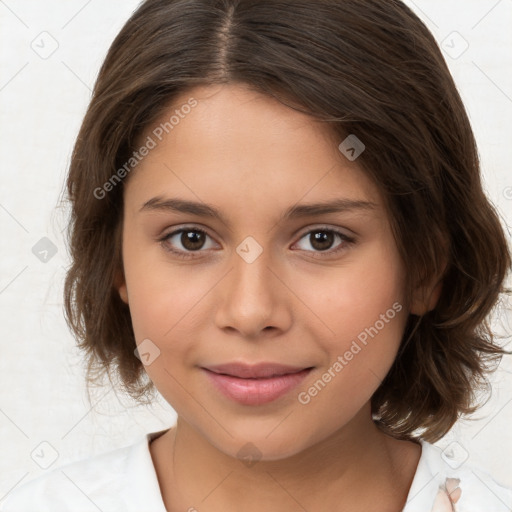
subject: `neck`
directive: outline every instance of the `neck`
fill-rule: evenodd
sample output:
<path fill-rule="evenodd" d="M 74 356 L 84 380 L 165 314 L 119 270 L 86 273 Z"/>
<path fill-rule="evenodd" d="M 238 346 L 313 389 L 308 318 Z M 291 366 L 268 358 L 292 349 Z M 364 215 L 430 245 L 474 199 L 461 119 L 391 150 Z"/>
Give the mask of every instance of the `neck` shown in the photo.
<path fill-rule="evenodd" d="M 307 449 L 284 459 L 243 461 L 227 455 L 214 446 L 180 416 L 175 427 L 155 441 L 154 457 L 163 497 L 169 511 L 203 509 L 209 512 L 239 510 L 250 512 L 264 508 L 270 511 L 294 511 L 303 509 L 309 512 L 329 509 L 356 512 L 376 508 L 382 511 L 396 512 L 403 507 L 419 458 L 421 447 L 413 443 L 398 441 L 382 433 L 373 423 L 368 408 L 364 408 L 348 425 Z"/>

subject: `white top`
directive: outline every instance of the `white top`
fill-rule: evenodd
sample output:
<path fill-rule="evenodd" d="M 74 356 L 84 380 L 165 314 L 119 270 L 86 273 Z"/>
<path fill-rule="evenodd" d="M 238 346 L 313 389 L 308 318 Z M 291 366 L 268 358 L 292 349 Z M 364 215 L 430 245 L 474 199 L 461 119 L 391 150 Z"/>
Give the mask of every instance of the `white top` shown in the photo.
<path fill-rule="evenodd" d="M 148 433 L 133 445 L 121 448 L 80 461 L 66 464 L 32 480 L 11 491 L 0 505 L 0 512 L 166 512 L 149 448 L 150 441 L 166 431 Z M 460 448 L 442 452 L 438 447 L 421 440 L 422 452 L 403 512 L 512 512 L 512 489 L 504 487 L 495 482 L 489 474 L 480 469 L 462 462 Z M 452 480 L 446 487 L 447 478 L 458 478 L 460 490 L 452 493 L 452 501 L 457 502 L 453 509 L 447 493 L 443 489 L 453 490 Z"/>

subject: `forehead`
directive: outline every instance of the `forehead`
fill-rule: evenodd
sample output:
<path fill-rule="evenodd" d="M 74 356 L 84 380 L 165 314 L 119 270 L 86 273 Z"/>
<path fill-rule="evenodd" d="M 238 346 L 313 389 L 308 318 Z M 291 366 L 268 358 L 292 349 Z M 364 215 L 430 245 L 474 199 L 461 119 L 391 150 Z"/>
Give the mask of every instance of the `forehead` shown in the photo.
<path fill-rule="evenodd" d="M 269 97 L 250 90 L 240 84 L 194 88 L 179 96 L 144 133 L 138 142 L 141 146 L 151 138 L 153 147 L 137 166 L 128 182 L 127 201 L 136 198 L 140 205 L 155 196 L 172 195 L 219 204 L 225 208 L 236 207 L 241 211 L 257 211 L 259 207 L 289 209 L 293 203 L 335 200 L 341 197 L 353 201 L 367 201 L 379 205 L 381 201 L 377 189 L 356 162 L 349 161 L 339 150 L 337 138 L 328 126 Z"/>

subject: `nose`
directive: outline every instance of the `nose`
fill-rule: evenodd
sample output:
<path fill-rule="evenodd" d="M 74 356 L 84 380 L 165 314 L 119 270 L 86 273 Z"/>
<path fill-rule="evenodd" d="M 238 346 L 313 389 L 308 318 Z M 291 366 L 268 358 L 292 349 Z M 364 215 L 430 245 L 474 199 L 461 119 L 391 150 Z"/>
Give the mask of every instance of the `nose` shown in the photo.
<path fill-rule="evenodd" d="M 225 331 L 237 332 L 243 338 L 254 340 L 271 335 L 275 336 L 281 334 L 289 329 L 292 321 L 291 303 L 293 295 L 285 284 L 286 278 L 278 268 L 272 262 L 268 251 L 263 250 L 252 262 L 250 258 L 246 259 L 236 252 L 233 253 L 233 265 L 231 270 L 219 284 L 215 298 L 217 302 L 215 318 L 217 327 Z"/>

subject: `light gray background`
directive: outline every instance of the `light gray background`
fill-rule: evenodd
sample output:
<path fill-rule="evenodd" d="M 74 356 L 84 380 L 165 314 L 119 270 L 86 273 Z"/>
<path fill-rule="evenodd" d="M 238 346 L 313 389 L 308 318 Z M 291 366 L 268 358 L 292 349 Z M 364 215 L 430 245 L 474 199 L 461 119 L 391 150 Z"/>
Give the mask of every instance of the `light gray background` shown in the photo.
<path fill-rule="evenodd" d="M 139 2 L 132 0 L 76 0 L 70 1 L 0 0 L 0 170 L 1 176 L 0 209 L 1 242 L 0 261 L 1 352 L 0 433 L 0 500 L 15 486 L 65 463 L 129 444 L 145 433 L 166 428 L 174 423 L 175 413 L 162 398 L 151 408 L 137 407 L 131 400 L 108 387 L 96 391 L 92 409 L 85 398 L 84 373 L 80 357 L 62 314 L 62 285 L 68 258 L 62 234 L 67 212 L 56 209 L 77 131 L 89 100 L 95 77 L 110 43 Z M 512 118 L 512 0 L 411 0 L 406 2 L 423 18 L 441 45 L 470 115 L 480 150 L 486 189 L 510 226 L 512 218 L 511 130 Z M 496 479 L 512 487 L 512 361 L 507 356 L 493 379 L 493 398 L 476 414 L 477 420 L 461 422 L 438 445 L 444 448 L 456 441 L 455 452 L 466 450 L 470 462 L 487 467 Z M 57 253 L 42 262 L 31 250 L 45 236 L 55 245 Z M 501 333 L 510 333 L 510 319 L 504 311 L 494 322 Z"/>

